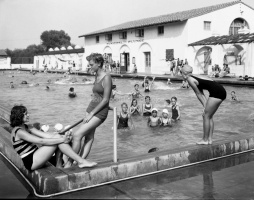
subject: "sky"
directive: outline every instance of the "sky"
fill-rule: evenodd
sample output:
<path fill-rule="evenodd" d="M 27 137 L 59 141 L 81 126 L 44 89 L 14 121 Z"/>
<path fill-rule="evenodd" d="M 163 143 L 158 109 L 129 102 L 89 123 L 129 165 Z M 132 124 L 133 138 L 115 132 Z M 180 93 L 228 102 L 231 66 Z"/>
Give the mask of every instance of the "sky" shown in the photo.
<path fill-rule="evenodd" d="M 232 0 L 215 0 L 211 1 L 205 0 L 0 0 L 0 49 L 4 49 L 8 48 L 12 50 L 25 48 L 29 45 L 33 44 L 37 45 L 41 43 L 40 36 L 43 31 L 56 30 L 64 30 L 71 38 L 71 43 L 82 46 L 84 45 L 84 38 L 79 38 L 78 36 L 95 31 L 126 22 L 166 14 L 192 9 L 214 5 L 234 1 Z M 254 0 L 244 0 L 242 1 L 253 8 L 254 8 Z"/>

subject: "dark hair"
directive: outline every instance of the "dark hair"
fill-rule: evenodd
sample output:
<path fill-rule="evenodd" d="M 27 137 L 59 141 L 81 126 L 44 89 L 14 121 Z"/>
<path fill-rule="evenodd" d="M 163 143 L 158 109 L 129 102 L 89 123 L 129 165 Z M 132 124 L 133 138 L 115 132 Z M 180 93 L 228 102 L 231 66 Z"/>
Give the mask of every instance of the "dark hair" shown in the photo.
<path fill-rule="evenodd" d="M 132 99 L 131 106 L 133 106 L 133 102 L 136 101 L 137 103 L 137 99 L 133 98 L 135 99 Z"/>
<path fill-rule="evenodd" d="M 127 108 L 128 107 L 127 103 L 123 102 L 121 105 L 121 108 L 124 104 Z"/>
<path fill-rule="evenodd" d="M 74 88 L 72 87 L 68 90 L 71 92 L 75 91 L 74 90 Z"/>
<path fill-rule="evenodd" d="M 103 54 L 95 53 L 91 53 L 90 55 L 86 57 L 87 61 L 93 60 L 94 62 L 100 64 L 101 69 L 102 68 L 104 63 L 104 59 L 102 55 Z"/>
<path fill-rule="evenodd" d="M 116 87 L 116 85 L 112 85 L 112 89 L 115 89 Z"/>
<path fill-rule="evenodd" d="M 145 96 L 145 101 L 147 98 L 151 100 L 150 96 Z"/>
<path fill-rule="evenodd" d="M 168 99 L 165 100 L 165 101 L 170 104 L 172 102 Z"/>
<path fill-rule="evenodd" d="M 230 92 L 235 94 L 235 91 L 232 91 Z"/>
<path fill-rule="evenodd" d="M 11 111 L 10 119 L 10 123 L 11 127 L 15 127 L 21 125 L 22 125 L 24 116 L 24 113 L 27 112 L 27 108 L 25 106 L 19 105 L 19 106 L 17 105 L 13 107 Z"/>
<path fill-rule="evenodd" d="M 134 86 L 135 88 L 136 84 L 138 86 L 140 85 L 136 83 Z"/>
<path fill-rule="evenodd" d="M 177 100 L 177 98 L 175 96 L 171 98 L 171 102 L 173 98 L 174 99 L 175 99 L 176 102 Z"/>

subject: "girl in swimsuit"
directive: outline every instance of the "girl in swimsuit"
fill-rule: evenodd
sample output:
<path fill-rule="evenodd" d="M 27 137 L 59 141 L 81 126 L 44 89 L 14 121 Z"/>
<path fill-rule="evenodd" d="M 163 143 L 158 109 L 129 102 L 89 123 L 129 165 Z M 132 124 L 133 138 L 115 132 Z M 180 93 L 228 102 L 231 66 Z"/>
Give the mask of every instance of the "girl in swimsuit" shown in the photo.
<path fill-rule="evenodd" d="M 58 147 L 61 152 L 65 154 L 77 162 L 80 168 L 87 167 L 92 167 L 98 164 L 84 159 L 74 152 L 70 145 L 68 143 L 71 141 L 72 137 L 69 132 L 64 135 L 61 135 L 57 133 L 53 133 L 43 132 L 31 125 L 26 125 L 29 121 L 29 115 L 26 107 L 21 105 L 19 106 L 14 106 L 11 111 L 10 120 L 11 126 L 13 129 L 11 134 L 13 147 L 20 157 L 21 158 L 26 169 L 32 171 L 41 168 L 51 159 Z M 40 147 L 37 146 L 39 143 Z"/>
<path fill-rule="evenodd" d="M 171 105 L 172 113 L 172 118 L 171 116 L 172 121 L 175 121 L 180 120 L 180 109 L 178 105 L 177 104 L 177 99 L 176 97 L 172 97 L 171 99 L 172 107 Z"/>
<path fill-rule="evenodd" d="M 94 85 L 92 90 L 93 92 L 92 99 L 86 111 L 86 114 L 83 121 L 84 122 L 77 131 L 73 133 L 73 137 L 72 146 L 73 149 L 77 154 L 79 151 L 82 158 L 87 158 L 92 146 L 94 140 L 94 136 L 96 128 L 100 125 L 106 120 L 108 113 L 109 107 L 109 103 L 112 90 L 112 79 L 109 73 L 104 72 L 103 68 L 104 60 L 102 55 L 97 53 L 93 53 L 86 58 L 88 61 L 91 68 L 91 72 L 95 74 L 95 80 Z M 81 141 L 85 137 L 84 144 L 81 148 Z M 68 160 L 68 165 L 72 164 L 72 160 Z"/>
<path fill-rule="evenodd" d="M 203 115 L 203 139 L 199 142 L 196 143 L 198 144 L 205 145 L 212 144 L 212 139 L 214 128 L 213 116 L 219 107 L 220 105 L 226 98 L 227 93 L 223 86 L 209 78 L 205 77 L 200 78 L 193 75 L 192 74 L 193 69 L 190 65 L 186 65 L 182 68 L 181 72 L 183 79 L 187 81 L 195 93 L 198 99 L 201 103 L 203 107 L 203 112 L 202 117 Z M 209 97 L 206 97 L 203 92 L 203 90 L 208 90 L 209 94 Z"/>
<path fill-rule="evenodd" d="M 141 110 L 138 104 L 137 103 L 137 99 L 133 99 L 130 107 L 130 113 L 131 115 L 135 115 L 140 114 Z"/>
<path fill-rule="evenodd" d="M 169 117 L 169 113 L 167 109 L 163 109 L 161 119 L 160 117 L 161 124 L 159 125 L 164 126 L 172 126 L 171 121 L 171 119 Z"/>
<path fill-rule="evenodd" d="M 161 124 L 160 117 L 157 116 L 158 110 L 155 108 L 153 108 L 152 111 L 152 116 L 149 116 L 148 120 L 147 124 L 148 122 L 148 126 L 153 127 L 155 127 Z"/>
<path fill-rule="evenodd" d="M 139 96 L 143 97 L 144 96 L 140 93 L 139 88 L 139 84 L 135 84 L 134 87 L 135 90 L 132 94 L 131 92 L 132 99 L 135 99 L 141 97 Z"/>
<path fill-rule="evenodd" d="M 118 117 L 118 124 L 117 129 L 129 129 L 129 126 L 128 124 L 129 118 L 132 125 L 132 127 L 134 127 L 131 117 L 131 116 L 128 112 L 128 105 L 126 103 L 122 103 L 121 106 L 122 110 L 117 117 Z"/>
<path fill-rule="evenodd" d="M 144 103 L 142 107 L 143 109 L 143 116 L 151 116 L 152 110 L 152 104 L 149 102 L 151 101 L 150 96 L 146 96 L 145 99 L 145 105 Z"/>

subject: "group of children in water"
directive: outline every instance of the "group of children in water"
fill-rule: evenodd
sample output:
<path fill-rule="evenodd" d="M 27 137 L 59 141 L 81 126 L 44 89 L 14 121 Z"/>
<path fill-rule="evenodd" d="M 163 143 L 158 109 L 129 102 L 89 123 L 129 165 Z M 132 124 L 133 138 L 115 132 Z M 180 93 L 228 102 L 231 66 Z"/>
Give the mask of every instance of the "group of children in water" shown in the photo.
<path fill-rule="evenodd" d="M 117 128 L 120 129 L 128 129 L 130 128 L 128 124 L 130 120 L 131 128 L 135 128 L 132 120 L 132 116 L 137 115 L 142 115 L 146 117 L 147 117 L 147 125 L 151 127 L 163 126 L 167 126 L 171 127 L 172 125 L 172 121 L 175 121 L 180 120 L 180 109 L 178 104 L 177 103 L 177 99 L 176 97 L 172 97 L 170 101 L 170 99 L 165 100 L 165 104 L 160 117 L 158 113 L 160 111 L 152 105 L 151 101 L 151 97 L 147 95 L 146 97 L 145 95 L 145 102 L 141 105 L 143 106 L 138 105 L 138 99 L 142 97 L 144 97 L 143 96 L 139 90 L 139 84 L 135 84 L 134 87 L 134 92 L 130 93 L 124 93 L 126 94 L 121 93 L 116 90 L 116 85 L 113 85 L 112 94 L 112 98 L 114 98 L 116 94 L 125 95 L 129 95 L 132 99 L 129 109 L 127 103 L 123 102 L 121 105 L 121 110 L 117 117 L 118 119 L 118 124 Z M 148 92 L 145 90 L 147 90 L 151 91 L 151 87 L 153 83 L 155 78 L 153 78 L 151 83 L 149 83 L 145 77 L 143 84 L 142 84 L 145 89 L 144 92 Z M 172 114 L 170 116 L 169 110 L 170 110 Z"/>

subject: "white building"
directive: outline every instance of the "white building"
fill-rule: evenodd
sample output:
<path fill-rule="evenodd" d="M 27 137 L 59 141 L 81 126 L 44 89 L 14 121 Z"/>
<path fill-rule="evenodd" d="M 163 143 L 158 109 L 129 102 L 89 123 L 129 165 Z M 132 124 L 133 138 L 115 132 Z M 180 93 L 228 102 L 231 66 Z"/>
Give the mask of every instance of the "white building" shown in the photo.
<path fill-rule="evenodd" d="M 179 58 L 181 61 L 187 59 L 190 65 L 194 67 L 194 73 L 207 73 L 209 66 L 216 64 L 222 65 L 224 56 L 233 48 L 234 44 L 220 45 L 189 45 L 201 40 L 214 36 L 231 35 L 238 34 L 238 30 L 243 26 L 247 27 L 250 31 L 254 29 L 254 9 L 240 1 L 232 1 L 234 2 L 225 3 L 217 5 L 190 10 L 154 17 L 128 22 L 101 30 L 79 36 L 84 38 L 86 51 L 84 55 L 84 62 L 83 66 L 86 67 L 87 63 L 85 57 L 92 53 L 98 52 L 106 55 L 114 61 L 120 61 L 122 67 L 127 71 L 131 70 L 136 63 L 138 72 L 142 72 L 158 74 L 163 74 L 169 70 L 166 59 Z M 242 49 L 242 54 L 246 54 L 246 44 Z M 246 65 L 243 61 L 240 65 Z"/>
<path fill-rule="evenodd" d="M 70 46 L 66 48 L 61 46 L 60 50 L 57 46 L 55 49 L 50 48 L 48 52 L 41 53 L 35 56 L 34 57 L 34 65 L 35 69 L 44 69 L 45 65 L 49 69 L 59 69 L 68 70 L 69 67 L 71 67 L 75 66 L 75 70 L 82 70 L 82 66 L 84 55 L 83 57 L 84 51 L 85 50 L 78 45 L 74 48 Z"/>
<path fill-rule="evenodd" d="M 11 58 L 9 57 L 8 56 L 4 50 L 0 50 L 0 69 L 10 69 L 11 67 Z"/>

